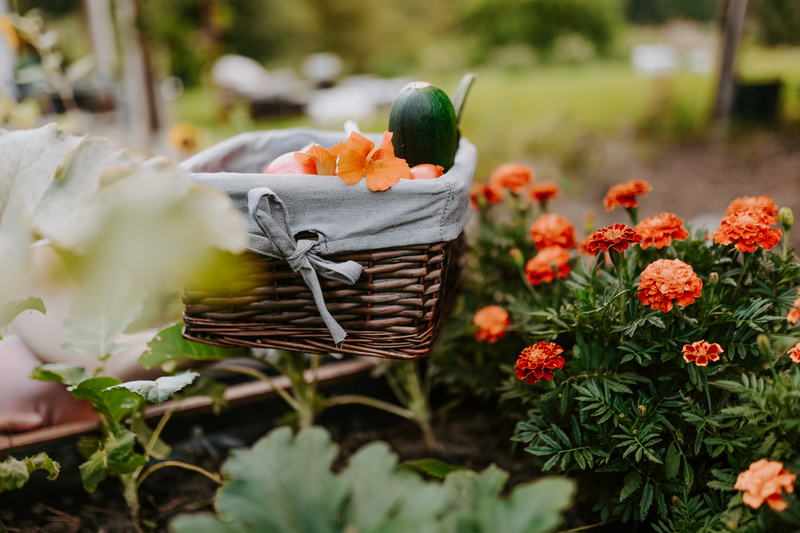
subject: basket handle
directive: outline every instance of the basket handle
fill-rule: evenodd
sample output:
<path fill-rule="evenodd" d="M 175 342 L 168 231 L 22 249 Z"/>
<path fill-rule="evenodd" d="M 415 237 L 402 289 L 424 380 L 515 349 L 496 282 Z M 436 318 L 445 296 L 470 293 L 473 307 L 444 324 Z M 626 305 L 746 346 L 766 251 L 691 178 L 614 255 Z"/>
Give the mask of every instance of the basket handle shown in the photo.
<path fill-rule="evenodd" d="M 249 213 L 265 236 L 251 235 L 249 249 L 256 252 L 273 257 L 286 260 L 294 272 L 300 273 L 311 292 L 321 317 L 330 332 L 337 347 L 341 345 L 347 334 L 330 313 L 325 304 L 318 276 L 354 285 L 364 269 L 358 263 L 351 261 L 336 263 L 323 258 L 313 251 L 318 242 L 306 239 L 295 240 L 289 222 L 288 214 L 284 203 L 272 190 L 266 187 L 249 190 L 248 197 L 248 207 Z"/>

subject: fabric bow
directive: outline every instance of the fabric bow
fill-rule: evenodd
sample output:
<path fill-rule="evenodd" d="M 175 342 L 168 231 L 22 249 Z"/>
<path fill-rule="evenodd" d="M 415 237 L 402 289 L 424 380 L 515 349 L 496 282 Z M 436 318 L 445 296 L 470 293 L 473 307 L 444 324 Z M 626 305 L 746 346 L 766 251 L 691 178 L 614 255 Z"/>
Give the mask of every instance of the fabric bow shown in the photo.
<path fill-rule="evenodd" d="M 312 250 L 319 242 L 306 239 L 295 240 L 289 224 L 286 208 L 281 199 L 269 188 L 263 187 L 250 190 L 248 194 L 248 211 L 265 236 L 251 235 L 248 249 L 275 258 L 286 260 L 294 272 L 300 273 L 312 293 L 315 303 L 324 322 L 333 337 L 334 342 L 338 347 L 345 340 L 346 333 L 329 312 L 325 304 L 318 276 L 350 284 L 355 283 L 364 269 L 358 263 L 351 261 L 336 263 L 322 258 Z"/>

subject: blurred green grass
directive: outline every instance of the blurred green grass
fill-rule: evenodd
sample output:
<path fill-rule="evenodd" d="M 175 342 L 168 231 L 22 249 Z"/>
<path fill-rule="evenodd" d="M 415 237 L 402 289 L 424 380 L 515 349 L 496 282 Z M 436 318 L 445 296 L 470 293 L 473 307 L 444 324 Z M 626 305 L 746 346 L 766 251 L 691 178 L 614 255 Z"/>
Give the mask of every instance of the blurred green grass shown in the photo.
<path fill-rule="evenodd" d="M 628 62 L 616 59 L 564 65 L 546 64 L 513 70 L 486 67 L 476 70 L 478 77 L 469 96 L 461 124 L 462 133 L 479 147 L 480 155 L 476 176 L 486 176 L 501 163 L 513 160 L 525 160 L 544 154 L 563 161 L 572 157 L 581 139 L 590 136 L 642 139 L 663 143 L 685 140 L 704 135 L 707 130 L 716 84 L 716 73 L 698 74 L 683 72 L 667 78 L 643 78 L 637 75 Z M 178 118 L 195 123 L 205 131 L 204 144 L 211 144 L 242 131 L 314 125 L 304 116 L 253 121 L 243 105 L 235 109 L 226 123 L 220 122 L 220 112 L 212 90 L 203 87 L 186 91 L 178 102 Z M 745 81 L 780 77 L 785 82 L 784 115 L 786 120 L 797 120 L 800 115 L 800 48 L 782 48 L 770 49 L 743 44 L 738 73 Z M 460 73 L 412 73 L 410 77 L 426 80 L 452 94 L 459 81 Z M 359 124 L 363 131 L 383 131 L 388 125 L 388 109 L 382 111 L 369 123 Z"/>

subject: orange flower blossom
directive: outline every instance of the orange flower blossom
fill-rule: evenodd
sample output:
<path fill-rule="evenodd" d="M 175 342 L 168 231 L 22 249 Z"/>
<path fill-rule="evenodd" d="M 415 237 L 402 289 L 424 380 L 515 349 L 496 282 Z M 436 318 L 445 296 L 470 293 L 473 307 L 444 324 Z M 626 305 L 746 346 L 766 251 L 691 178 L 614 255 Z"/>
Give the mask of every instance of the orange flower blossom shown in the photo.
<path fill-rule="evenodd" d="M 587 235 L 579 245 L 578 243 L 577 249 L 579 254 L 594 256 L 597 253 L 589 250 L 588 246 L 591 240 L 591 235 Z"/>
<path fill-rule="evenodd" d="M 305 152 L 295 152 L 294 157 L 295 161 L 301 165 L 309 165 L 313 163 L 315 165 L 317 174 L 328 176 L 336 175 L 337 158 L 346 149 L 346 144 L 340 141 L 338 144 L 329 149 L 324 148 L 318 145 L 314 145 Z"/>
<path fill-rule="evenodd" d="M 528 188 L 527 195 L 530 200 L 540 204 L 559 198 L 561 194 L 561 190 L 557 183 L 552 181 L 541 181 L 543 182 L 534 183 Z"/>
<path fill-rule="evenodd" d="M 532 168 L 526 165 L 519 163 L 506 163 L 501 165 L 494 171 L 490 177 L 490 183 L 503 189 L 508 189 L 515 194 L 519 194 L 526 184 L 534 179 L 534 172 Z"/>
<path fill-rule="evenodd" d="M 530 384 L 535 384 L 539 379 L 543 378 L 548 381 L 554 377 L 553 369 L 557 368 L 559 369 L 563 368 L 564 362 L 564 358 L 560 355 L 565 350 L 556 344 L 543 341 L 534 345 L 526 347 L 519 356 L 515 368 L 516 377 L 521 380 L 526 380 Z"/>
<path fill-rule="evenodd" d="M 709 361 L 717 362 L 720 358 L 719 354 L 724 352 L 718 343 L 709 344 L 704 339 L 690 344 L 684 345 L 682 351 L 684 360 L 688 363 L 694 363 L 698 366 L 707 366 Z"/>
<path fill-rule="evenodd" d="M 476 340 L 492 343 L 505 336 L 506 329 L 510 324 L 509 315 L 507 311 L 498 305 L 490 305 L 478 310 L 474 316 L 473 323 L 479 328 L 475 335 Z"/>
<path fill-rule="evenodd" d="M 357 184 L 365 175 L 368 188 L 374 191 L 384 191 L 396 184 L 401 178 L 410 179 L 410 168 L 405 160 L 395 157 L 392 142 L 392 132 L 384 132 L 382 141 L 379 147 L 362 135 L 354 131 L 350 135 L 346 141 L 346 146 L 339 156 L 338 169 L 338 175 L 346 184 Z"/>
<path fill-rule="evenodd" d="M 757 208 L 762 210 L 773 216 L 777 216 L 778 212 L 778 207 L 774 202 L 771 197 L 767 195 L 765 195 L 758 197 L 752 197 L 746 196 L 737 198 L 730 202 L 725 213 L 725 217 L 739 211 L 743 211 L 750 208 Z"/>
<path fill-rule="evenodd" d="M 787 351 L 789 355 L 791 360 L 796 363 L 800 363 L 800 342 Z"/>
<path fill-rule="evenodd" d="M 638 206 L 637 199 L 638 196 L 647 196 L 652 187 L 649 183 L 641 180 L 632 180 L 613 186 L 608 192 L 604 200 L 605 210 L 610 211 L 617 206 L 621 206 L 627 208 L 634 208 Z"/>
<path fill-rule="evenodd" d="M 691 266 L 678 259 L 671 260 L 665 259 L 659 259 L 646 267 L 640 277 L 638 298 L 645 305 L 650 305 L 654 309 L 660 309 L 664 312 L 669 312 L 675 303 L 683 307 L 688 306 L 701 296 L 703 283 L 696 275 Z"/>
<path fill-rule="evenodd" d="M 589 240 L 586 244 L 586 250 L 591 253 L 596 253 L 599 251 L 606 251 L 612 248 L 620 252 L 626 250 L 629 245 L 638 243 L 642 241 L 642 236 L 633 229 L 624 224 L 612 224 L 614 225 L 599 229 L 589 236 Z"/>
<path fill-rule="evenodd" d="M 484 198 L 488 204 L 492 205 L 500 202 L 503 197 L 503 189 L 487 183 L 477 183 L 472 185 L 470 192 L 470 197 L 472 208 L 478 210 L 480 198 Z"/>
<path fill-rule="evenodd" d="M 568 263 L 570 255 L 567 249 L 557 246 L 552 246 L 538 251 L 536 255 L 525 264 L 525 272 L 529 282 L 533 285 L 538 285 L 543 282 L 550 283 L 554 281 L 556 276 L 553 265 L 555 265 L 558 277 L 562 278 L 566 278 L 571 269 Z"/>
<path fill-rule="evenodd" d="M 793 307 L 787 315 L 787 321 L 791 324 L 797 324 L 798 320 L 800 320 L 800 295 L 793 301 Z M 798 288 L 798 293 L 800 293 L 800 288 Z"/>
<path fill-rule="evenodd" d="M 785 510 L 788 506 L 781 496 L 782 490 L 793 494 L 796 475 L 786 470 L 782 462 L 762 459 L 751 464 L 748 470 L 740 473 L 734 486 L 735 489 L 745 491 L 743 495 L 743 502 L 754 509 L 758 508 L 766 501 L 772 510 L 779 512 Z"/>
<path fill-rule="evenodd" d="M 664 212 L 661 215 L 648 218 L 642 221 L 635 227 L 635 231 L 642 235 L 643 239 L 640 245 L 643 249 L 653 246 L 659 249 L 670 245 L 673 239 L 680 241 L 684 240 L 689 236 L 689 232 L 683 228 L 683 224 L 682 220 L 672 213 Z"/>
<path fill-rule="evenodd" d="M 541 249 L 552 246 L 560 246 L 564 248 L 571 248 L 575 246 L 575 229 L 567 218 L 556 214 L 542 214 L 530 228 L 530 236 L 537 249 Z"/>
<path fill-rule="evenodd" d="M 714 234 L 714 241 L 719 244 L 728 245 L 733 243 L 740 252 L 751 252 L 756 251 L 759 245 L 766 250 L 770 250 L 781 240 L 782 232 L 778 229 L 770 229 L 770 226 L 777 223 L 776 217 L 759 208 L 749 208 L 744 210 L 735 212 L 723 218 L 720 226 Z"/>

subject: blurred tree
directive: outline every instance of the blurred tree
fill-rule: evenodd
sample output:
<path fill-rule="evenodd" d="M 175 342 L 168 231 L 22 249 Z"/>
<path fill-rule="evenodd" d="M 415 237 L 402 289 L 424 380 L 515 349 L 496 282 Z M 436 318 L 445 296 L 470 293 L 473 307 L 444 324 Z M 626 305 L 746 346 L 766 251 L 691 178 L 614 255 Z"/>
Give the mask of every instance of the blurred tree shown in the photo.
<path fill-rule="evenodd" d="M 759 36 L 761 41 L 768 45 L 778 45 L 782 44 L 793 45 L 800 45 L 800 2 L 793 0 L 757 0 L 753 6 L 755 15 L 759 28 Z"/>
<path fill-rule="evenodd" d="M 606 53 L 610 50 L 623 21 L 623 7 L 620 0 L 465 0 L 464 5 L 464 20 L 468 27 L 479 35 L 487 47 L 525 43 L 546 55 L 551 53 L 559 37 L 568 34 L 576 34 L 591 42 L 600 54 Z"/>
<path fill-rule="evenodd" d="M 80 10 L 81 3 L 74 0 L 10 0 L 11 7 L 21 14 L 23 14 L 32 9 L 39 8 L 53 16 L 61 16 L 75 12 Z"/>
<path fill-rule="evenodd" d="M 627 20 L 639 24 L 663 24 L 671 19 L 682 18 L 706 22 L 713 21 L 717 13 L 718 5 L 718 0 L 627 0 L 625 11 Z"/>

